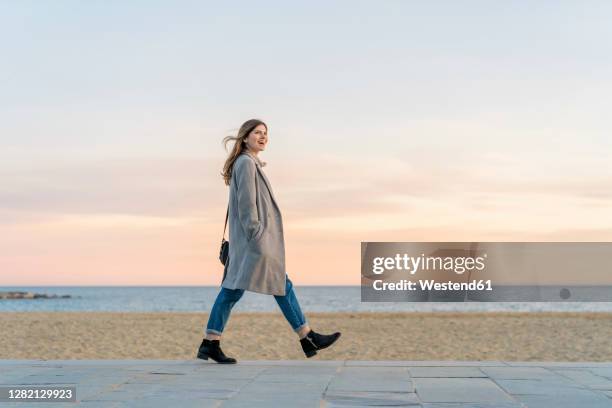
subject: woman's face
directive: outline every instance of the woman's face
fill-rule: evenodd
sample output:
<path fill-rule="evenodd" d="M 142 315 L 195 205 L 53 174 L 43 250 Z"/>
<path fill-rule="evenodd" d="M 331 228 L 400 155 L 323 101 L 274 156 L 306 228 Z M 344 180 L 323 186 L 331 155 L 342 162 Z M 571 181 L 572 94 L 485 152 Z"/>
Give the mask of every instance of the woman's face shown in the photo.
<path fill-rule="evenodd" d="M 257 153 L 265 149 L 268 139 L 267 129 L 265 125 L 260 124 L 252 130 L 246 139 L 246 144 L 248 149 L 253 152 Z"/>

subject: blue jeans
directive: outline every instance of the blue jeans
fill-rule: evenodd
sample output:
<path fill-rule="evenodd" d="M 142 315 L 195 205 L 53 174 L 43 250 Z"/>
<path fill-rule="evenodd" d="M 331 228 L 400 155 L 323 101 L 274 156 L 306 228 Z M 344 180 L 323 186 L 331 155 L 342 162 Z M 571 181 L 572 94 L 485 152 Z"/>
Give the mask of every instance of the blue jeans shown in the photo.
<path fill-rule="evenodd" d="M 228 289 L 222 286 L 211 311 L 205 333 L 211 334 L 221 335 L 228 320 L 233 306 L 237 303 L 244 293 L 245 289 Z M 296 333 L 307 325 L 307 321 L 301 310 L 290 279 L 286 277 L 285 296 L 273 295 L 286 319 Z"/>

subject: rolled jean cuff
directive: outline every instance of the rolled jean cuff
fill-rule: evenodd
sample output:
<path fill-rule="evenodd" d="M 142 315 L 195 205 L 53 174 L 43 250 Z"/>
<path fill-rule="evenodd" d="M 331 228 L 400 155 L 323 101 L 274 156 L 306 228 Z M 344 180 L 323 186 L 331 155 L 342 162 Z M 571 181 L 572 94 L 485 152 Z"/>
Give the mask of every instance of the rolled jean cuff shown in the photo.
<path fill-rule="evenodd" d="M 223 333 L 219 331 L 214 329 L 209 329 L 207 328 L 205 332 L 207 333 L 205 334 L 211 334 L 220 335 Z"/>
<path fill-rule="evenodd" d="M 294 329 L 293 329 L 296 333 L 300 333 L 298 332 L 303 328 L 308 325 L 308 322 L 307 321 L 298 327 Z"/>

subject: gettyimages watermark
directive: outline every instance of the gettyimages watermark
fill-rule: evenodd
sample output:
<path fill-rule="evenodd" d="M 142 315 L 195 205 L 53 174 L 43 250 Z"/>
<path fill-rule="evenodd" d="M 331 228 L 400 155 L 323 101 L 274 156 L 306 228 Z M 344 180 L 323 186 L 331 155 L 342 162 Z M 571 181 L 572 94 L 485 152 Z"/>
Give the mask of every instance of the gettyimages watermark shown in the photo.
<path fill-rule="evenodd" d="M 365 302 L 385 302 L 392 301 L 421 302 L 434 301 L 457 302 L 477 301 L 486 302 L 556 302 L 561 301 L 612 302 L 612 243 L 607 242 L 361 242 L 361 300 Z"/>

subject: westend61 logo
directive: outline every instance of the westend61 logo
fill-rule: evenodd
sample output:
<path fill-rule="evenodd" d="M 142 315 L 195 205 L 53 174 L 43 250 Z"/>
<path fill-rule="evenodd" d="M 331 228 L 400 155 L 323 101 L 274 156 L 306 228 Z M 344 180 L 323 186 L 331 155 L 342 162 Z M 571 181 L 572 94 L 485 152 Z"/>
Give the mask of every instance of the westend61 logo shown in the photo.
<path fill-rule="evenodd" d="M 388 270 L 406 270 L 412 275 L 421 270 L 429 271 L 430 270 L 437 270 L 452 271 L 460 275 L 468 271 L 476 270 L 481 271 L 485 269 L 485 261 L 487 254 L 477 257 L 458 257 L 426 256 L 423 254 L 417 257 L 410 256 L 404 252 L 403 256 L 397 253 L 394 257 L 374 257 L 372 271 L 375 274 L 381 274 Z"/>

